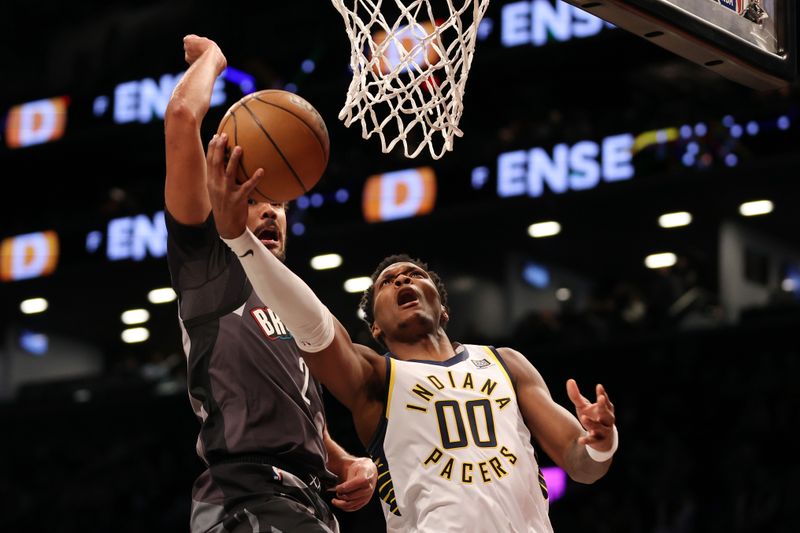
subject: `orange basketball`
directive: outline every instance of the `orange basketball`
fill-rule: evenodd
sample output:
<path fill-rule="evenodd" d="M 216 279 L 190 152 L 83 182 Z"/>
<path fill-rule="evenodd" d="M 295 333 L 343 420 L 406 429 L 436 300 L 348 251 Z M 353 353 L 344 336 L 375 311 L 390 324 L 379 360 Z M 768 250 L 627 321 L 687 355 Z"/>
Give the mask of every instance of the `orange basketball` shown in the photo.
<path fill-rule="evenodd" d="M 237 181 L 244 182 L 259 168 L 264 168 L 264 175 L 252 193 L 260 200 L 272 202 L 283 202 L 292 200 L 306 193 L 318 183 L 327 165 L 329 156 L 329 138 L 326 126 L 321 116 L 312 105 L 302 98 L 290 92 L 279 90 L 262 90 L 245 96 L 230 107 L 220 122 L 218 133 L 226 132 L 228 136 L 228 154 L 236 144 L 242 148 L 242 156 L 238 170 Z"/>

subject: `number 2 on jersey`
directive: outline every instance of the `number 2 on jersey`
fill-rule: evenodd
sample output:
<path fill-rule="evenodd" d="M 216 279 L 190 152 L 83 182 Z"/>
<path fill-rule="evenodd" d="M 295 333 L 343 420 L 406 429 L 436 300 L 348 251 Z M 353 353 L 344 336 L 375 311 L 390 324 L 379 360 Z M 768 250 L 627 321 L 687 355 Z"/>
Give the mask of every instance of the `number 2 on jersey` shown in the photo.
<path fill-rule="evenodd" d="M 311 405 L 311 401 L 307 394 L 309 386 L 310 373 L 307 365 L 302 357 L 300 357 L 299 362 L 300 368 L 304 375 L 304 380 L 303 387 L 301 393 L 302 396 L 307 405 Z"/>

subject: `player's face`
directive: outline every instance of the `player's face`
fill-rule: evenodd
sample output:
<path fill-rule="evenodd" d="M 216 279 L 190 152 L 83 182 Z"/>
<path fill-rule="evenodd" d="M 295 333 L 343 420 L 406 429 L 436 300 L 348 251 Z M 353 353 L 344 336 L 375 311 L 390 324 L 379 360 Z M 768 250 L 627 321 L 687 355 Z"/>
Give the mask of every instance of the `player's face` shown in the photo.
<path fill-rule="evenodd" d="M 248 219 L 247 226 L 264 245 L 277 257 L 281 260 L 285 260 L 286 238 L 286 207 L 284 203 L 272 203 L 248 199 Z"/>
<path fill-rule="evenodd" d="M 436 331 L 443 320 L 447 320 L 436 286 L 426 271 L 411 262 L 401 262 L 387 266 L 376 279 L 374 286 L 374 315 L 373 336 L 383 335 L 385 340 L 399 340 L 405 342 L 412 342 L 416 339 Z"/>

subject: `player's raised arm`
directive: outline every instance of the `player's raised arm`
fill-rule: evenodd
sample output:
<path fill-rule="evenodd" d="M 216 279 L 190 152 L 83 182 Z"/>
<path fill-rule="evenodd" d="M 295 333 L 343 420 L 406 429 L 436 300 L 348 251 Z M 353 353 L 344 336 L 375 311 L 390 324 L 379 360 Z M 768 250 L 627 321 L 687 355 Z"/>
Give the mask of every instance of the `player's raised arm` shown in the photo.
<path fill-rule="evenodd" d="M 523 355 L 509 348 L 500 348 L 499 351 L 514 378 L 519 407 L 528 428 L 547 455 L 573 479 L 583 483 L 592 483 L 603 476 L 609 470 L 612 455 L 617 446 L 614 408 L 601 385 L 597 385 L 597 400 L 593 403 L 581 395 L 574 380 L 569 380 L 567 386 L 569 397 L 575 405 L 578 418 L 554 401 L 541 375 Z"/>
<path fill-rule="evenodd" d="M 212 91 L 216 79 L 226 67 L 226 59 L 216 43 L 206 38 L 188 34 L 184 39 L 185 59 L 190 66 L 173 91 L 165 113 L 166 172 L 165 201 L 167 209 L 178 222 L 189 225 L 204 223 L 211 210 L 206 184 L 206 164 L 200 132 L 200 125 L 209 108 Z"/>
<path fill-rule="evenodd" d="M 208 192 L 219 234 L 239 258 L 257 295 L 275 311 L 292 334 L 300 349 L 312 355 L 305 359 L 313 374 L 351 411 L 360 411 L 371 402 L 375 404 L 368 411 L 375 414 L 368 423 L 355 421 L 362 440 L 368 440 L 380 416 L 380 405 L 371 390 L 382 382 L 384 360 L 367 347 L 354 345 L 345 329 L 334 317 L 302 279 L 293 273 L 246 228 L 248 196 L 258 182 L 262 173 L 260 168 L 246 183 L 238 184 L 234 178 L 242 153 L 241 147 L 235 147 L 226 167 L 224 153 L 227 140 L 225 134 L 214 137 L 209 144 L 207 158 Z"/>

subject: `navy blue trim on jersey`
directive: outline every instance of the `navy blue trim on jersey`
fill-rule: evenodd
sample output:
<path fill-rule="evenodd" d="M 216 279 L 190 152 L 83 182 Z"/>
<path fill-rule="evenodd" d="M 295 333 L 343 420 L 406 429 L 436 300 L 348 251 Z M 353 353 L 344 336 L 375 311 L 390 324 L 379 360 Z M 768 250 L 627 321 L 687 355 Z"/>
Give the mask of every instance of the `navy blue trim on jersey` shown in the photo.
<path fill-rule="evenodd" d="M 401 516 L 397 503 L 390 471 L 383 447 L 388 426 L 388 422 L 386 410 L 386 404 L 391 393 L 390 388 L 392 365 L 388 354 L 385 355 L 386 361 L 385 386 L 386 394 L 384 398 L 384 412 L 373 437 L 366 449 L 376 466 L 378 473 L 378 477 L 376 485 L 376 492 L 381 500 L 389 506 L 389 511 L 397 516 Z"/>
<path fill-rule="evenodd" d="M 376 429 L 374 437 L 367 447 L 366 450 L 370 456 L 374 457 L 383 456 L 383 445 L 388 424 L 388 420 L 383 416 Z"/>
<path fill-rule="evenodd" d="M 464 350 L 458 353 L 449 359 L 444 361 L 420 360 L 417 359 L 405 360 L 400 359 L 390 352 L 386 354 L 388 356 L 398 360 L 408 362 L 429 364 L 437 366 L 449 367 L 459 363 L 467 359 L 468 355 L 466 348 Z"/>
<path fill-rule="evenodd" d="M 384 355 L 385 361 L 385 376 L 383 404 L 383 413 L 380 422 L 376 428 L 372 438 L 366 449 L 369 454 L 374 457 L 383 454 L 383 443 L 388 423 L 386 408 L 388 401 L 390 392 L 391 374 L 392 365 L 388 353 Z"/>
<path fill-rule="evenodd" d="M 516 378 L 513 374 L 499 353 L 499 351 L 493 346 L 487 346 L 492 352 L 498 360 L 510 378 L 515 392 L 516 394 L 517 384 Z"/>

